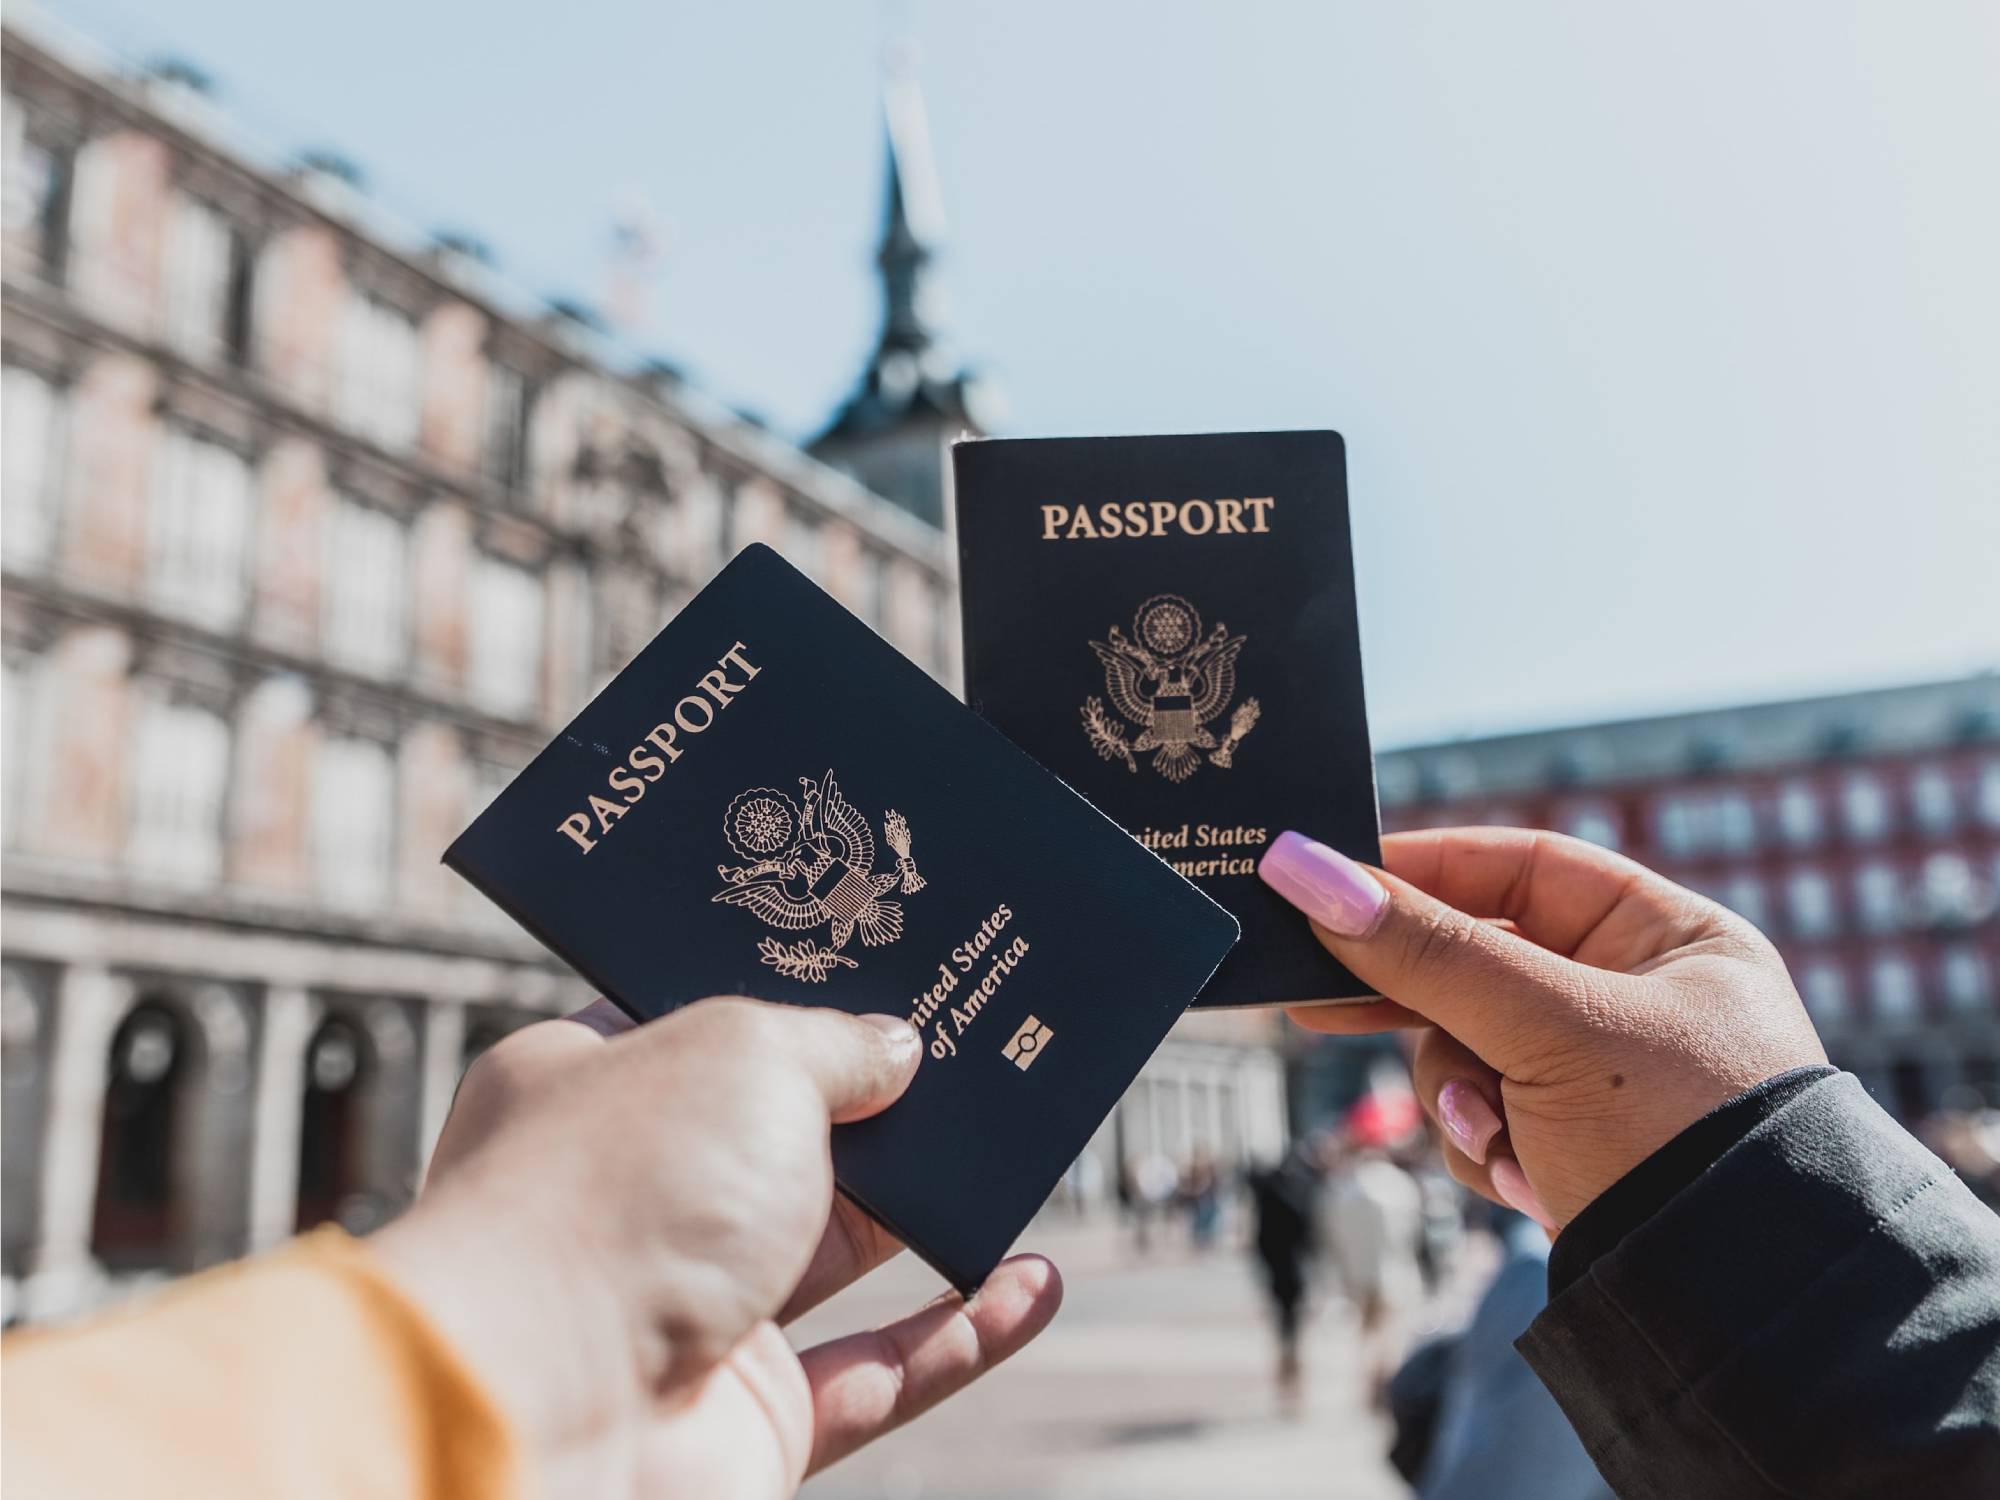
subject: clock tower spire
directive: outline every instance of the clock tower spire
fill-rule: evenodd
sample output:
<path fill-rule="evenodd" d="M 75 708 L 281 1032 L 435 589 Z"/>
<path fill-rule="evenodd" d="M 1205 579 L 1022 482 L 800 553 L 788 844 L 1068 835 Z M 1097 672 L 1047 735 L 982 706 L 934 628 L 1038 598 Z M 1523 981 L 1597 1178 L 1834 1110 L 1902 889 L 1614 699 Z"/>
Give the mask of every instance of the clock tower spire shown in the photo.
<path fill-rule="evenodd" d="M 883 298 L 883 317 L 876 344 L 855 387 L 822 434 L 809 446 L 814 455 L 853 474 L 861 483 L 935 526 L 945 526 L 945 489 L 949 442 L 963 434 L 983 432 L 980 385 L 942 338 L 943 308 L 935 267 L 943 236 L 942 201 L 922 96 L 915 79 L 913 49 L 904 42 L 891 47 L 885 66 L 883 105 L 887 147 L 883 221 L 876 257 Z"/>

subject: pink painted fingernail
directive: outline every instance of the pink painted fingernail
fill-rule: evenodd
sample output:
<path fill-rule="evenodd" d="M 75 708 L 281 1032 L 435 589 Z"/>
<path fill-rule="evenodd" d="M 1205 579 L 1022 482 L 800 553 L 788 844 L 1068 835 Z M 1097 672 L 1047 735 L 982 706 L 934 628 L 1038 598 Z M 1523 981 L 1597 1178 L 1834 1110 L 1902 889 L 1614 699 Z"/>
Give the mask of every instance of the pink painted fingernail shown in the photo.
<path fill-rule="evenodd" d="M 1554 1221 L 1517 1162 L 1512 1157 L 1499 1157 L 1492 1162 L 1489 1169 L 1489 1178 L 1495 1191 L 1506 1204 L 1552 1231 L 1556 1228 Z"/>
<path fill-rule="evenodd" d="M 1439 1119 L 1454 1145 L 1475 1163 L 1485 1163 L 1488 1145 L 1501 1129 L 1502 1121 L 1475 1085 L 1461 1079 L 1453 1079 L 1446 1082 L 1439 1091 L 1437 1103 Z"/>
<path fill-rule="evenodd" d="M 1387 904 L 1388 892 L 1366 868 L 1330 847 L 1290 830 L 1281 833 L 1259 863 L 1258 876 L 1284 899 L 1336 935 L 1356 938 L 1368 935 Z"/>

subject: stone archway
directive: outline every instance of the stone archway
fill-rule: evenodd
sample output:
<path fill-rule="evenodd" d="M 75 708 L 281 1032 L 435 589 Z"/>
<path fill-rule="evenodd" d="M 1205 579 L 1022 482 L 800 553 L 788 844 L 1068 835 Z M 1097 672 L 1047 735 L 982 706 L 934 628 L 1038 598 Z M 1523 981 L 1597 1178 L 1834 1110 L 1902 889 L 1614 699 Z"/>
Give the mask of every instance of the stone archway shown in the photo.
<path fill-rule="evenodd" d="M 4 1170 L 0 1170 L 0 1268 L 11 1290 L 28 1271 L 40 1231 L 41 1178 L 50 1048 L 51 987 L 43 968 L 9 962 L 0 974 L 0 1140 L 4 1141 Z M 10 1303 L 5 1312 L 10 1319 L 15 1310 Z"/>
<path fill-rule="evenodd" d="M 307 1044 L 299 1149 L 295 1229 L 302 1230 L 359 1216 L 355 1200 L 366 1193 L 366 1143 L 363 1135 L 369 1096 L 380 1070 L 364 1032 L 348 1016 L 336 1013 L 323 1020 Z"/>
<path fill-rule="evenodd" d="M 478 1057 L 510 1033 L 529 1023 L 534 1017 L 525 1014 L 493 1008 L 481 1008 L 470 1017 L 465 1028 L 457 1063 L 456 1077 L 460 1079 Z"/>
<path fill-rule="evenodd" d="M 139 986 L 137 1000 L 117 1023 L 106 1051 L 89 1244 L 92 1259 L 110 1274 L 188 1271 L 241 1253 L 244 1243 L 248 1140 L 249 1029 L 240 1002 L 227 986 L 217 983 L 169 981 Z"/>
<path fill-rule="evenodd" d="M 335 998 L 327 1001 L 306 1045 L 300 1091 L 294 1226 L 302 1231 L 331 1221 L 359 1234 L 379 1226 L 406 1205 L 413 1193 L 417 1164 L 417 1085 L 414 1030 L 402 1003 L 384 998 L 366 1002 Z"/>
<path fill-rule="evenodd" d="M 203 1065 L 195 1030 L 178 1006 L 151 995 L 134 1006 L 115 1030 L 108 1055 L 90 1243 L 93 1259 L 110 1272 L 164 1270 L 176 1266 L 189 1215 L 176 1162 L 188 1150 Z"/>

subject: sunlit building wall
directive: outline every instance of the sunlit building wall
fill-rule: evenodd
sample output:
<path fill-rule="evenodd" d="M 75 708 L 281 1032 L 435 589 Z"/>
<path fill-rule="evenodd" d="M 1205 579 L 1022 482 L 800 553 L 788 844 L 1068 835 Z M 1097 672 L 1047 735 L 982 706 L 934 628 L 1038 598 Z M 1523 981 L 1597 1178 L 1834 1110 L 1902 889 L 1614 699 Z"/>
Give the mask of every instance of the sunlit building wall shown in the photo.
<path fill-rule="evenodd" d="M 948 677 L 956 596 L 943 535 L 896 506 L 665 379 L 620 374 L 575 319 L 504 308 L 478 261 L 449 246 L 401 245 L 377 231 L 356 188 L 325 167 L 268 169 L 225 144 L 184 78 L 119 76 L 11 28 L 5 34 L 4 488 L 5 1266 L 14 1312 L 56 1310 L 92 1296 L 102 1276 L 177 1271 L 252 1249 L 326 1218 L 366 1228 L 405 1203 L 466 1059 L 510 1026 L 586 998 L 578 984 L 437 861 L 441 849 L 502 783 L 743 543 L 775 544 L 922 665 Z"/>
<path fill-rule="evenodd" d="M 508 1029 L 589 999 L 579 982 L 437 861 L 441 850 L 506 781 L 743 544 L 772 544 L 943 682 L 957 685 L 956 590 L 938 490 L 946 445 L 972 417 L 916 398 L 898 420 L 896 362 L 914 341 L 929 361 L 914 393 L 964 390 L 900 302 L 927 250 L 904 241 L 885 279 L 885 339 L 863 374 L 867 419 L 836 422 L 838 459 L 858 473 L 912 473 L 913 489 L 884 496 L 689 388 L 665 367 L 633 365 L 581 319 L 511 292 L 464 240 L 427 241 L 387 223 L 337 158 L 273 164 L 235 139 L 189 69 L 126 72 L 63 35 L 5 28 L 4 457 L 0 524 L 5 925 L 0 1268 L 9 1320 L 74 1311 L 117 1289 L 245 1253 L 328 1219 L 366 1230 L 407 1203 L 466 1063 Z M 1283 1087 L 1265 1025 L 1222 1019 L 1167 1044 L 1130 1109 L 1134 1141 L 1242 1156 L 1276 1149 Z M 891 152 L 886 239 L 900 235 L 911 140 Z"/>

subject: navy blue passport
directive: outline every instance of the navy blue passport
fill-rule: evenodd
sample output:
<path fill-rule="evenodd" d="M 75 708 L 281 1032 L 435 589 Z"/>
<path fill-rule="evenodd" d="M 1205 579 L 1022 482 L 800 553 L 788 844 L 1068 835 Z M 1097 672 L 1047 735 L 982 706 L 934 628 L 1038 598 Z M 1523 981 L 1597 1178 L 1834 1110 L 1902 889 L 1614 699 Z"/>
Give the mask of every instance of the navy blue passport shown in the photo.
<path fill-rule="evenodd" d="M 1379 862 L 1379 824 L 1356 615 L 1343 440 L 1331 430 L 1155 437 L 961 441 L 953 450 L 968 705 L 1238 917 L 1243 937 L 1195 1002 L 1200 1007 L 1358 998 L 1368 990 L 1323 950 L 1299 916 L 1256 878 L 1256 863 L 1277 833 L 1292 827 L 1365 861 Z"/>
<path fill-rule="evenodd" d="M 926 1055 L 907 1094 L 880 1117 L 835 1128 L 832 1151 L 839 1186 L 961 1290 L 974 1289 L 1010 1247 L 1235 940 L 1236 921 L 974 714 L 769 548 L 752 546 L 730 563 L 454 842 L 444 858 L 602 992 L 641 1021 L 718 993 L 908 1016 L 922 1031 Z"/>

